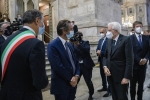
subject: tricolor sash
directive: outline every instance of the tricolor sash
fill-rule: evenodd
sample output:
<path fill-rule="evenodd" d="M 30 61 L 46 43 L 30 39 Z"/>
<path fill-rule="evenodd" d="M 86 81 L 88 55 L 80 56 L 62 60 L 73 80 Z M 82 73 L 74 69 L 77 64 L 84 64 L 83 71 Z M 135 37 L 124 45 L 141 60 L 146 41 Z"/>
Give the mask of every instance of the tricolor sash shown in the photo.
<path fill-rule="evenodd" d="M 3 52 L 2 51 L 1 59 L 2 73 L 1 82 L 3 80 L 7 69 L 10 58 L 15 49 L 22 43 L 27 40 L 33 38 L 35 38 L 35 35 L 32 31 L 28 30 L 26 31 L 25 31 L 15 36 L 8 44 L 5 48 Z"/>

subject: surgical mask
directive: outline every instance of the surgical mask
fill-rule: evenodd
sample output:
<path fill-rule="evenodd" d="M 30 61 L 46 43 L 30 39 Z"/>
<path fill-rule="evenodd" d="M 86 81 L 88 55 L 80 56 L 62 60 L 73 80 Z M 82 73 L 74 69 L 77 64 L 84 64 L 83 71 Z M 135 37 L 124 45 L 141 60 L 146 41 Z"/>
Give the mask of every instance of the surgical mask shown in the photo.
<path fill-rule="evenodd" d="M 74 32 L 75 31 L 71 31 L 69 32 L 71 33 L 66 35 L 69 40 L 72 36 L 73 38 Z"/>
<path fill-rule="evenodd" d="M 45 26 L 43 22 L 43 27 L 39 27 L 39 30 L 38 35 L 42 35 L 45 31 Z"/>
<path fill-rule="evenodd" d="M 105 35 L 102 33 L 100 33 L 100 37 L 103 38 L 104 38 Z"/>
<path fill-rule="evenodd" d="M 106 34 L 106 36 L 108 39 L 112 39 L 113 35 L 112 32 L 108 31 Z"/>
<path fill-rule="evenodd" d="M 135 30 L 137 34 L 141 34 L 142 30 L 142 28 L 141 27 L 137 27 Z"/>

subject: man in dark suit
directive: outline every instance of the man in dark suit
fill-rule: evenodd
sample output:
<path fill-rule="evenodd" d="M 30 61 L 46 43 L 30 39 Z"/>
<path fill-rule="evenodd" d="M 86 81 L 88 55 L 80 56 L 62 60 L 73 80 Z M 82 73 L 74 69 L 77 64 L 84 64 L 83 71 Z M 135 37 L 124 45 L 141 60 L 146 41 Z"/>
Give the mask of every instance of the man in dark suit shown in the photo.
<path fill-rule="evenodd" d="M 78 32 L 78 28 L 76 24 L 75 26 L 75 22 L 73 20 L 72 22 L 74 33 Z"/>
<path fill-rule="evenodd" d="M 146 74 L 146 70 L 147 62 L 149 58 L 150 54 L 150 46 L 149 37 L 145 36 L 146 35 L 141 35 L 142 29 L 142 22 L 136 21 L 133 23 L 133 27 L 135 31 L 135 34 L 131 36 L 130 37 L 132 41 L 134 56 L 134 60 L 133 73 L 133 77 L 130 83 L 131 84 L 130 89 L 131 100 L 135 100 L 135 97 L 136 93 L 137 93 L 138 96 L 137 95 L 137 100 L 142 100 L 143 94 L 143 87 L 145 79 Z M 136 85 L 138 82 L 138 88 L 137 92 L 136 91 Z"/>
<path fill-rule="evenodd" d="M 83 75 L 85 81 L 89 90 L 89 96 L 88 100 L 93 100 L 92 96 L 94 93 L 94 88 L 93 84 L 91 80 L 92 76 L 92 72 L 93 68 L 95 65 L 90 55 L 90 46 L 89 41 L 84 41 L 83 38 L 83 34 L 81 32 L 78 32 L 74 34 L 78 34 L 80 38 L 79 41 L 75 41 L 77 42 L 77 45 L 74 45 L 75 51 L 77 55 L 78 61 L 79 59 L 80 67 L 80 77 Z"/>
<path fill-rule="evenodd" d="M 9 22 L 5 22 L 1 24 L 1 30 L 2 34 L 0 36 L 0 46 L 3 42 L 4 44 L 4 42 L 7 38 L 7 33 L 5 31 L 8 26 L 10 26 L 10 23 Z M 5 33 L 6 33 L 6 34 L 5 35 Z"/>
<path fill-rule="evenodd" d="M 75 95 L 76 91 L 77 83 L 80 73 L 80 69 L 78 61 L 74 52 L 73 46 L 68 42 L 67 41 L 67 37 L 70 37 L 69 34 L 72 29 L 72 26 L 70 21 L 66 20 L 60 20 L 57 26 L 57 33 L 59 37 L 54 40 L 48 44 L 48 49 L 47 54 L 48 52 L 48 58 L 50 62 L 52 75 L 51 76 L 51 85 L 50 90 L 52 95 L 53 93 L 55 97 L 55 100 L 73 100 L 75 99 Z"/>
<path fill-rule="evenodd" d="M 103 85 L 102 89 L 99 89 L 98 92 L 107 91 L 107 93 L 103 95 L 103 97 L 107 97 L 111 95 L 111 92 L 110 87 L 109 85 L 107 89 L 107 86 L 106 75 L 105 75 L 103 67 L 103 58 L 106 51 L 106 47 L 108 38 L 106 36 L 106 32 L 107 34 L 106 28 L 102 28 L 101 30 L 100 28 L 100 35 L 101 39 L 99 40 L 98 45 L 96 51 L 98 58 L 98 59 L 100 66 L 100 73 L 102 80 L 102 87 Z"/>
<path fill-rule="evenodd" d="M 113 100 L 128 100 L 128 95 L 127 97 L 128 91 L 128 85 L 130 78 L 131 80 L 132 75 L 133 57 L 133 53 L 132 44 L 130 38 L 122 35 L 120 34 L 121 32 L 121 25 L 117 22 L 113 22 L 108 24 L 108 31 L 106 35 L 107 39 L 108 37 L 108 42 L 106 52 L 106 57 L 104 57 L 103 65 L 104 67 L 104 71 L 105 73 L 108 77 L 108 81 L 111 88 L 111 91 Z"/>
<path fill-rule="evenodd" d="M 41 89 L 45 88 L 48 84 L 48 80 L 45 69 L 45 50 L 44 43 L 41 41 L 35 38 L 38 34 L 42 33 L 44 29 L 43 22 L 43 18 L 42 13 L 38 10 L 30 10 L 26 12 L 25 11 L 23 18 L 24 27 L 11 36 L 1 45 L 1 49 L 0 53 L 1 57 L 1 64 L 2 70 L 0 74 L 1 78 L 0 77 L 1 83 L 1 95 L 0 100 L 43 100 L 42 95 Z"/>

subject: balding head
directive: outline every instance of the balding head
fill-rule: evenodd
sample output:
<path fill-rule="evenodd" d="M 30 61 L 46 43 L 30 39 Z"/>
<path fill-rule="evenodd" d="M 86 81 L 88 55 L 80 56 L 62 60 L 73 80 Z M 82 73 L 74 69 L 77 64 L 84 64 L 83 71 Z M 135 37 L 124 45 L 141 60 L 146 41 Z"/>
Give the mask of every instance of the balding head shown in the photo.
<path fill-rule="evenodd" d="M 106 28 L 101 28 L 100 31 L 101 38 L 105 37 L 107 32 Z M 103 34 L 104 34 L 104 35 L 103 36 Z"/>

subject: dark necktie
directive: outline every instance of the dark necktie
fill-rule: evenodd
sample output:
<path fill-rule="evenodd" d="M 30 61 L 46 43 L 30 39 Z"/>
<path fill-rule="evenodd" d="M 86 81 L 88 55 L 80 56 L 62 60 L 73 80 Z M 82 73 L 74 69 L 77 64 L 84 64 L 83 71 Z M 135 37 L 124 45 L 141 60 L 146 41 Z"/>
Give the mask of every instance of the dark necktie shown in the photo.
<path fill-rule="evenodd" d="M 71 64 L 73 68 L 73 75 L 75 72 L 75 65 L 73 60 L 72 55 L 68 46 L 67 41 L 65 44 L 66 50 L 68 54 Z"/>
<path fill-rule="evenodd" d="M 115 46 L 116 40 L 113 40 L 112 43 L 112 48 L 116 47 Z"/>
<path fill-rule="evenodd" d="M 139 43 L 142 48 L 142 42 L 141 35 L 137 36 L 139 37 Z"/>
<path fill-rule="evenodd" d="M 101 42 L 100 51 L 102 49 L 104 42 L 103 44 L 104 39 L 102 39 L 102 44 Z"/>

